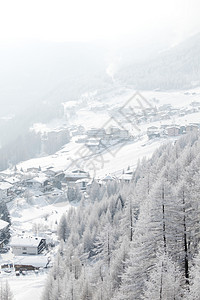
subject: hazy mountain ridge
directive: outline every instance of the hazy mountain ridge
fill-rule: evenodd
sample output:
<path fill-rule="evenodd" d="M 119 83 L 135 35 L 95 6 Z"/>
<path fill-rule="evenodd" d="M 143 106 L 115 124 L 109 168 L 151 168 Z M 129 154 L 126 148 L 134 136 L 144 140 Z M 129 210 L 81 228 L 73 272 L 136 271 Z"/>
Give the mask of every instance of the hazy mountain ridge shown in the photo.
<path fill-rule="evenodd" d="M 178 45 L 173 47 L 151 60 L 145 62 L 141 64 L 132 64 L 122 67 L 119 71 L 117 75 L 118 79 L 127 84 L 131 84 L 137 89 L 144 89 L 142 90 L 155 89 L 157 88 L 166 90 L 177 89 L 182 89 L 194 87 L 199 85 L 200 67 L 200 34 L 197 34 Z"/>
<path fill-rule="evenodd" d="M 106 75 L 106 67 L 107 63 L 103 55 L 103 50 L 96 45 L 92 45 L 88 43 L 62 43 L 32 42 L 24 45 L 20 43 L 11 47 L 1 47 L 0 52 L 0 62 L 1 66 L 0 75 L 0 103 L 1 107 L 0 116 L 0 144 L 5 145 L 16 137 L 27 132 L 34 122 L 46 122 L 58 117 L 60 113 L 61 103 L 70 100 L 75 100 L 79 98 L 81 94 L 97 88 L 100 89 L 111 83 L 111 79 Z M 10 114 L 14 116 L 8 120 L 4 120 L 5 117 Z"/>
<path fill-rule="evenodd" d="M 102 49 L 94 45 L 87 43 L 59 43 L 41 42 L 37 41 L 30 43 L 21 43 L 8 47 L 1 47 L 0 56 L 0 61 L 1 65 L 0 76 L 1 81 L 0 86 L 0 95 L 9 103 L 18 103 L 26 105 L 26 103 L 41 101 L 46 95 L 61 84 L 66 84 L 71 79 L 82 79 L 83 75 L 86 76 L 99 72 L 97 70 L 105 69 L 102 63 L 103 61 Z"/>
<path fill-rule="evenodd" d="M 95 45 L 88 43 L 30 43 L 27 45 L 17 45 L 11 50 L 2 46 L 0 53 L 0 62 L 1 66 L 0 75 L 0 102 L 1 108 L 0 117 L 3 118 L 8 115 L 13 115 L 12 119 L 0 119 L 0 145 L 3 146 L 18 136 L 27 132 L 34 122 L 47 122 L 55 118 L 59 117 L 62 102 L 74 100 L 78 100 L 83 93 L 98 90 L 106 95 L 110 89 L 114 90 L 121 86 L 131 86 L 131 88 L 140 90 L 165 89 L 163 90 L 189 88 L 198 85 L 200 73 L 200 33 L 179 45 L 170 49 L 151 60 L 141 63 L 133 64 L 135 54 L 133 47 L 133 58 L 132 62 L 126 63 L 124 59 L 118 64 L 114 73 L 114 83 L 106 72 L 109 65 L 112 64 L 112 58 L 109 62 L 109 57 L 106 46 L 101 44 Z M 121 57 L 119 51 L 117 56 Z M 11 78 L 8 74 L 12 74 Z M 7 105 L 3 105 L 6 101 Z"/>

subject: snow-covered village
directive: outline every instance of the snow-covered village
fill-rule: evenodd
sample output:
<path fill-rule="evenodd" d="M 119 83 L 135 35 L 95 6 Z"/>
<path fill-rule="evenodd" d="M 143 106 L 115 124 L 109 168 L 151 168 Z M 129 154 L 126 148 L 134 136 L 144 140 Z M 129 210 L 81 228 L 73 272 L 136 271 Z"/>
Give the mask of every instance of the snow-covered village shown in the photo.
<path fill-rule="evenodd" d="M 41 137 L 41 147 L 42 151 L 40 156 L 14 165 L 0 172 L 1 215 L 3 216 L 0 225 L 1 238 L 0 243 L 0 250 L 1 278 L 8 279 L 12 286 L 11 288 L 20 300 L 29 296 L 29 287 L 33 298 L 42 297 L 42 292 L 47 276 L 53 267 L 62 241 L 68 240 L 71 230 L 69 223 L 73 222 L 77 209 L 91 207 L 95 202 L 105 198 L 120 193 L 125 189 L 129 190 L 135 179 L 136 171 L 143 164 L 144 157 L 150 157 L 159 146 L 166 147 L 170 141 L 174 145 L 181 137 L 185 139 L 189 135 L 198 136 L 200 128 L 200 104 L 197 100 L 200 96 L 197 88 L 190 91 L 168 94 L 160 92 L 155 92 L 150 94 L 151 109 L 142 107 L 137 113 L 137 124 L 128 120 L 126 126 L 120 127 L 113 123 L 114 118 L 110 118 L 106 113 L 113 101 L 117 102 L 115 96 L 109 100 L 111 104 L 106 106 L 106 112 L 102 109 L 101 113 L 104 124 L 107 116 L 109 121 L 109 127 L 89 127 L 85 122 L 85 127 L 80 125 L 82 108 L 76 110 L 77 117 L 72 120 L 73 125 L 66 125 L 66 114 L 55 122 L 47 124 L 35 124 L 31 130 L 35 130 Z M 50 155 L 44 154 L 45 143 L 55 143 L 61 131 L 67 135 L 67 143 L 61 146 L 61 150 Z M 88 238 L 96 240 L 95 233 L 84 232 L 82 246 L 89 250 L 84 244 Z M 98 97 L 93 103 L 92 116 L 99 104 Z M 166 100 L 173 103 L 173 99 L 177 99 L 178 108 L 173 108 L 171 103 L 166 103 Z M 133 92 L 134 99 L 141 100 L 141 95 Z M 19 289 L 19 283 L 27 285 L 27 290 Z M 79 268 L 82 262 L 78 260 L 73 268 Z M 90 255 L 83 252 L 83 262 Z M 84 153 L 85 154 L 77 158 L 77 154 Z M 121 96 L 116 96 L 119 102 Z M 136 124 L 140 130 L 135 130 Z M 76 244 L 77 240 L 71 242 Z"/>
<path fill-rule="evenodd" d="M 200 87 L 200 33 L 199 4 L 197 0 L 141 1 L 124 0 L 94 1 L 11 0 L 0 3 L 0 118 L 0 300 L 200 300 Z"/>

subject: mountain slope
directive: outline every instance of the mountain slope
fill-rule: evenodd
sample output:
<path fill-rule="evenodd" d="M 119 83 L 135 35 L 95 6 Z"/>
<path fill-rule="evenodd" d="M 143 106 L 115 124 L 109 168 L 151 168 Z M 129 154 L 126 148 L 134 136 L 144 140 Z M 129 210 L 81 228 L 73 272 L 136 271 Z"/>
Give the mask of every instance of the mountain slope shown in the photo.
<path fill-rule="evenodd" d="M 197 34 L 178 45 L 169 49 L 169 50 L 162 53 L 150 61 L 147 61 L 141 64 L 134 64 L 126 66 L 121 68 L 118 74 L 118 79 L 127 84 L 131 84 L 137 89 L 154 89 L 158 88 L 167 90 L 174 89 L 181 89 L 194 87 L 199 85 L 200 71 L 200 34 Z"/>
<path fill-rule="evenodd" d="M 42 299 L 46 300 L 62 298 L 67 299 L 122 300 L 141 299 L 192 299 L 187 296 L 183 298 L 183 293 L 189 291 L 188 280 L 192 291 L 193 287 L 191 273 L 199 247 L 199 190 L 200 186 L 199 175 L 200 157 L 199 153 L 200 145 L 199 136 L 191 135 L 186 135 L 173 144 L 166 144 L 156 151 L 150 160 L 141 162 L 135 171 L 132 182 L 128 184 L 121 185 L 116 181 L 100 186 L 94 180 L 88 192 L 89 197 L 82 200 L 76 211 L 70 210 L 65 218 L 68 230 L 66 243 L 62 240 L 54 266 L 50 272 L 45 291 Z M 197 263 L 193 268 L 199 268 Z M 64 238 L 59 235 L 60 241 Z M 198 285 L 199 287 L 199 279 L 197 275 Z M 162 294 L 158 295 L 159 290 Z"/>

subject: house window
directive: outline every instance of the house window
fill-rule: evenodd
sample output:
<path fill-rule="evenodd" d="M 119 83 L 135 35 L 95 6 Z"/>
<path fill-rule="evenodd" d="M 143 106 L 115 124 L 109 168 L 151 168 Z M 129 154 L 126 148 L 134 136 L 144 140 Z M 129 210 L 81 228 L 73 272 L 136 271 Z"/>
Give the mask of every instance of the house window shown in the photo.
<path fill-rule="evenodd" d="M 28 248 L 24 247 L 22 249 L 22 254 L 27 254 L 27 249 Z"/>

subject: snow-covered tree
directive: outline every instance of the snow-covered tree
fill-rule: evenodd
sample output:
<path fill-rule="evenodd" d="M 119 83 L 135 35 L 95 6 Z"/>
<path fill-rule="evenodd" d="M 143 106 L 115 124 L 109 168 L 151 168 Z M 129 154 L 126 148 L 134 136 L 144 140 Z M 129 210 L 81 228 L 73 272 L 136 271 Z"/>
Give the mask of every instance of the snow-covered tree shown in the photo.
<path fill-rule="evenodd" d="M 1 282 L 0 287 L 0 299 L 3 300 L 11 300 L 15 299 L 13 297 L 13 293 L 11 291 L 10 287 L 8 283 L 8 281 L 4 282 Z"/>
<path fill-rule="evenodd" d="M 10 228 L 11 222 L 10 215 L 6 204 L 3 200 L 1 203 L 0 201 L 0 219 L 4 221 L 8 222 L 9 225 L 1 230 L 0 233 L 0 239 L 4 241 L 6 243 L 8 243 L 10 238 Z"/>
<path fill-rule="evenodd" d="M 45 300 L 63 300 L 68 299 L 117 300 L 170 299 L 177 300 L 185 298 L 189 300 L 198 299 L 199 281 L 199 266 L 197 253 L 200 239 L 200 203 L 199 199 L 200 189 L 200 138 L 194 135 L 186 135 L 175 142 L 165 144 L 155 152 L 149 160 L 144 159 L 140 161 L 133 175 L 133 180 L 128 184 L 114 182 L 100 186 L 98 182 L 93 182 L 91 187 L 88 187 L 88 201 L 83 199 L 79 207 L 70 210 L 59 225 L 60 237 L 62 241 L 67 239 L 67 243 L 61 242 L 58 254 L 47 284 Z"/>
<path fill-rule="evenodd" d="M 182 283 L 183 285 L 183 279 L 178 267 L 169 257 L 164 251 L 164 253 L 160 252 L 162 253 L 158 253 L 156 260 L 157 260 L 155 265 L 151 271 L 149 278 L 145 280 L 145 285 L 144 294 L 142 297 L 143 300 L 178 300 L 182 298 L 183 294 Z"/>
<path fill-rule="evenodd" d="M 200 298 L 200 251 L 197 256 L 196 256 L 194 260 L 194 264 L 191 269 L 191 273 L 190 277 L 189 284 L 185 293 L 185 300 L 199 300 Z"/>
<path fill-rule="evenodd" d="M 58 227 L 58 235 L 59 239 L 64 241 L 65 243 L 68 238 L 70 233 L 70 229 L 68 224 L 66 214 L 63 214 L 60 220 Z"/>

